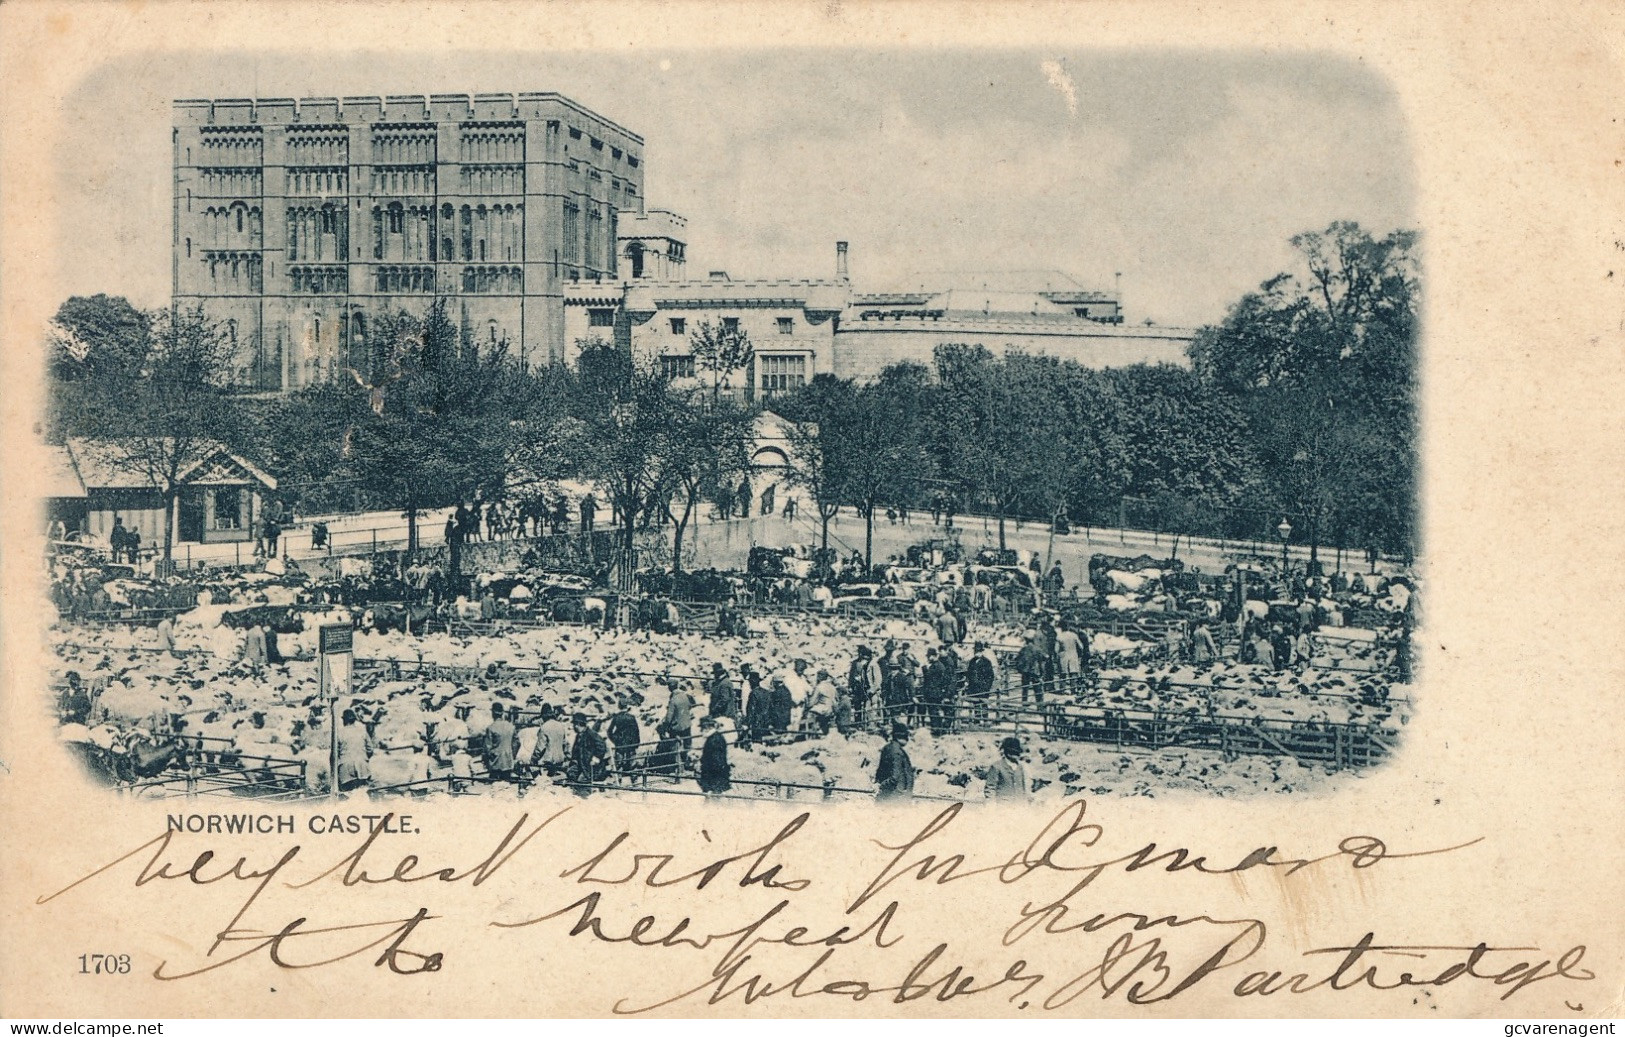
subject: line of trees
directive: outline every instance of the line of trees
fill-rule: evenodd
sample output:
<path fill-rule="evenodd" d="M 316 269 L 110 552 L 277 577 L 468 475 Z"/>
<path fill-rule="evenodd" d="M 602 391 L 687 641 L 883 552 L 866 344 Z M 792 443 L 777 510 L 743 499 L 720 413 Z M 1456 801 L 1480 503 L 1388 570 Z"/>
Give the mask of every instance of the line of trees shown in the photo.
<path fill-rule="evenodd" d="M 996 356 L 977 344 L 942 345 L 929 366 L 901 363 L 864 385 L 823 375 L 769 405 L 787 420 L 796 481 L 818 511 L 824 544 L 837 509 L 854 505 L 866 521 L 865 553 L 872 558 L 874 517 L 889 507 L 941 506 L 995 517 L 1002 546 L 1010 519 L 1064 519 L 1093 526 L 1116 523 L 1126 496 L 1151 501 L 1157 523 L 1174 534 L 1256 534 L 1260 515 L 1289 516 L 1304 541 L 1403 550 L 1415 535 L 1417 262 L 1413 232 L 1374 237 L 1351 223 L 1292 239 L 1301 262 L 1241 299 L 1191 346 L 1191 367 L 1141 366 L 1099 370 L 1045 356 Z M 120 298 L 70 298 L 50 332 L 48 436 L 87 435 L 114 441 L 174 506 L 177 475 L 216 442 L 258 461 L 304 497 L 307 510 L 346 503 L 405 512 L 415 546 L 416 518 L 427 510 L 475 499 L 534 495 L 569 478 L 600 486 L 630 551 L 635 529 L 669 523 L 677 565 L 694 518 L 708 503 L 728 501 L 748 471 L 755 408 L 720 390 L 729 373 L 750 361 L 750 342 L 730 329 L 701 325 L 693 334 L 699 376 L 688 390 L 603 341 L 582 342 L 577 365 L 524 370 L 501 347 L 476 347 L 436 301 L 424 315 L 384 314 L 373 319 L 373 368 L 281 398 L 245 398 L 222 380 L 233 368 L 229 336 L 201 310 L 140 312 Z"/>
<path fill-rule="evenodd" d="M 932 369 L 902 364 L 861 388 L 822 375 L 778 407 L 795 425 L 796 448 L 806 459 L 801 479 L 826 516 L 836 504 L 855 505 L 871 522 L 876 506 L 917 507 L 927 503 L 995 516 L 1002 548 L 1010 517 L 1104 524 L 1119 522 L 1125 497 L 1151 500 L 1156 525 L 1173 534 L 1256 536 L 1266 516 L 1290 518 L 1303 542 L 1407 550 L 1415 531 L 1417 263 L 1415 233 L 1402 230 L 1376 239 L 1351 222 L 1291 239 L 1302 263 L 1239 300 L 1219 324 L 1203 329 L 1191 347 L 1191 368 L 1141 365 L 1097 371 L 1051 357 L 1013 354 L 997 358 L 980 345 L 950 344 L 936 349 Z"/>

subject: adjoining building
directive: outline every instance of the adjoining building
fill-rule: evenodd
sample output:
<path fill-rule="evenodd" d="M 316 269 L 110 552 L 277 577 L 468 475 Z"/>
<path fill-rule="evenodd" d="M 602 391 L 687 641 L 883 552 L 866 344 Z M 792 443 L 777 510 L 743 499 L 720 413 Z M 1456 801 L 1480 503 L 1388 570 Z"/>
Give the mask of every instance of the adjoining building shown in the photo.
<path fill-rule="evenodd" d="M 178 473 L 179 492 L 174 513 L 169 514 L 161 487 L 129 462 L 127 452 L 116 443 L 76 437 L 59 447 L 48 447 L 48 518 L 97 542 L 106 542 L 119 519 L 126 529 L 139 533 L 145 546 L 162 545 L 166 522 L 173 523 L 174 542 L 213 543 L 251 540 L 256 523 L 264 517 L 264 495 L 277 489 L 277 480 L 245 459 L 221 446 L 199 452 L 200 459 L 183 467 Z"/>
<path fill-rule="evenodd" d="M 621 220 L 617 243 L 620 259 L 619 268 L 622 276 L 631 281 L 678 281 L 686 279 L 686 218 L 666 210 L 650 209 Z"/>
<path fill-rule="evenodd" d="M 907 288 L 880 293 L 856 292 L 846 274 L 846 243 L 838 243 L 836 277 L 828 280 L 737 280 L 718 270 L 703 280 L 662 282 L 656 279 L 574 285 L 566 295 L 567 360 L 574 360 L 581 342 L 598 340 L 618 346 L 682 383 L 709 385 L 717 378 L 694 353 L 693 336 L 702 324 L 746 334 L 754 350 L 746 368 L 721 376 L 728 389 L 757 400 L 792 391 L 822 372 L 866 382 L 890 365 L 909 362 L 931 367 L 937 347 L 948 344 L 983 346 L 996 356 L 1014 352 L 1054 356 L 1097 369 L 1144 363 L 1188 364 L 1187 347 L 1195 333 L 1184 328 L 1125 324 L 1117 295 L 1085 288 L 1058 271 L 1023 271 L 926 275 Z"/>
<path fill-rule="evenodd" d="M 880 293 L 854 293 L 840 318 L 834 341 L 834 372 L 841 377 L 868 381 L 888 366 L 905 361 L 930 366 L 936 347 L 950 343 L 985 347 L 996 356 L 1012 352 L 1053 356 L 1096 369 L 1146 363 L 1188 364 L 1187 347 L 1195 335 L 1191 329 L 1125 324 L 1119 298 L 1115 294 L 1087 289 L 1059 271 L 1000 271 L 927 275 L 917 278 L 910 289 Z"/>
<path fill-rule="evenodd" d="M 501 343 L 529 365 L 564 359 L 564 294 L 569 284 L 617 277 L 621 214 L 643 214 L 643 138 L 555 92 L 342 98 L 177 100 L 173 105 L 173 299 L 182 308 L 200 304 L 224 324 L 239 346 L 233 380 L 246 390 L 289 391 L 371 366 L 370 326 L 379 315 L 400 310 L 422 313 L 436 296 L 445 298 L 465 337 L 483 345 Z M 668 223 L 646 236 L 655 244 Z"/>

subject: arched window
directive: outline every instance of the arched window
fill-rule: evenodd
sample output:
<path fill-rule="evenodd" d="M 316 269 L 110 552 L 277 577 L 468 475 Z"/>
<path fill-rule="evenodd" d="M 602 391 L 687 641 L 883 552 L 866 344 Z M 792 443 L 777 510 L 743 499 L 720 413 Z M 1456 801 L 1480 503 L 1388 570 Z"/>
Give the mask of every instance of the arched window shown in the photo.
<path fill-rule="evenodd" d="M 403 208 L 399 202 L 390 204 L 389 211 L 389 233 L 393 235 L 402 233 L 404 228 L 404 219 Z"/>
<path fill-rule="evenodd" d="M 464 262 L 472 261 L 473 255 L 472 211 L 470 206 L 464 204 L 461 208 L 461 257 Z"/>
<path fill-rule="evenodd" d="M 185 249 L 187 258 L 191 258 L 192 250 L 192 245 L 191 238 L 187 237 L 185 240 Z"/>
<path fill-rule="evenodd" d="M 374 259 L 382 259 L 384 251 L 383 246 L 384 241 L 382 211 L 380 207 L 374 206 L 372 211 L 374 244 L 373 251 Z"/>
<path fill-rule="evenodd" d="M 238 235 L 243 234 L 245 229 L 244 224 L 244 210 L 240 207 L 235 208 L 235 230 Z"/>
<path fill-rule="evenodd" d="M 361 312 L 357 311 L 351 314 L 350 321 L 350 365 L 359 371 L 368 366 L 366 362 L 368 357 L 366 341 L 366 332 L 364 318 Z"/>
<path fill-rule="evenodd" d="M 463 271 L 463 291 L 466 293 L 472 293 L 476 291 L 476 274 L 474 269 L 465 267 Z"/>

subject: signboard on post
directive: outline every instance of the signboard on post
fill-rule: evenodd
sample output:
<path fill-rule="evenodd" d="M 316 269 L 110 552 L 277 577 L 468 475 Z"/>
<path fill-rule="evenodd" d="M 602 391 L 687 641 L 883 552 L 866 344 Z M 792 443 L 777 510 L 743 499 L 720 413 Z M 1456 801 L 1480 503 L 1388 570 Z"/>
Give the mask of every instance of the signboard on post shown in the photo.
<path fill-rule="evenodd" d="M 325 655 L 353 652 L 353 628 L 347 624 L 326 624 L 319 628 L 320 654 Z"/>
<path fill-rule="evenodd" d="M 353 628 L 347 624 L 327 624 L 319 627 L 319 656 L 320 696 L 329 705 L 330 759 L 330 790 L 335 797 L 339 790 L 338 728 L 341 720 L 338 699 L 350 691 L 353 656 Z"/>

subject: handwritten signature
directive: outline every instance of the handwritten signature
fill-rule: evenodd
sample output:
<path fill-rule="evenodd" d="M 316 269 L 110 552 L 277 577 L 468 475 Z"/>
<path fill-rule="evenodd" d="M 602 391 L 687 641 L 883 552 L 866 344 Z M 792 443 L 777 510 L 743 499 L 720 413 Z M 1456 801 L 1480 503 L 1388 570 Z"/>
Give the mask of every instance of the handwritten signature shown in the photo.
<path fill-rule="evenodd" d="M 835 883 L 807 874 L 806 812 L 742 849 L 686 860 L 677 852 L 642 847 L 632 831 L 617 832 L 585 859 L 561 862 L 539 852 L 536 837 L 571 813 L 569 806 L 536 821 L 524 813 L 481 858 L 466 864 L 431 862 L 390 849 L 388 817 L 339 860 L 311 865 L 303 844 L 254 860 L 189 849 L 193 837 L 169 830 L 36 900 L 40 906 L 108 884 L 165 889 L 216 886 L 244 891 L 199 962 L 158 962 L 153 978 L 172 982 L 259 960 L 281 969 L 312 969 L 371 955 L 373 967 L 401 977 L 439 972 L 449 965 L 444 951 L 423 946 L 452 919 L 423 904 L 404 916 L 316 923 L 306 914 L 270 925 L 253 924 L 273 888 L 484 885 L 500 876 L 511 882 L 503 906 L 566 890 L 545 910 L 474 920 L 499 931 L 532 930 L 540 934 L 691 957 L 702 973 L 665 994 L 628 993 L 611 1006 L 615 1014 L 647 1014 L 687 1001 L 749 1005 L 770 998 L 829 997 L 905 1004 L 994 994 L 1019 1009 L 1058 1010 L 1087 997 L 1147 1006 L 1202 988 L 1240 998 L 1362 989 L 1380 991 L 1478 981 L 1499 989 L 1502 1000 L 1547 980 L 1590 981 L 1581 944 L 1557 954 L 1481 941 L 1426 945 L 1381 941 L 1374 932 L 1300 952 L 1289 965 L 1273 966 L 1267 920 L 1101 905 L 1096 885 L 1109 873 L 1226 876 L 1262 869 L 1285 879 L 1318 866 L 1360 869 L 1465 850 L 1481 840 L 1435 849 L 1395 853 L 1377 836 L 1350 836 L 1319 856 L 1295 856 L 1274 845 L 1258 846 L 1230 861 L 1150 841 L 1126 853 L 1101 853 L 1107 834 L 1081 800 L 1067 803 L 1022 846 L 1000 851 L 962 821 L 962 805 L 947 806 L 901 841 L 871 840 L 879 865 L 858 892 L 842 903 L 824 891 Z M 1029 892 L 997 937 L 910 935 L 911 908 L 928 901 L 940 913 L 942 887 L 979 883 Z M 637 913 L 652 889 L 714 894 L 684 901 L 688 915 Z M 821 920 L 837 905 L 846 920 L 834 925 Z M 532 858 L 522 870 L 508 867 L 522 853 Z"/>

